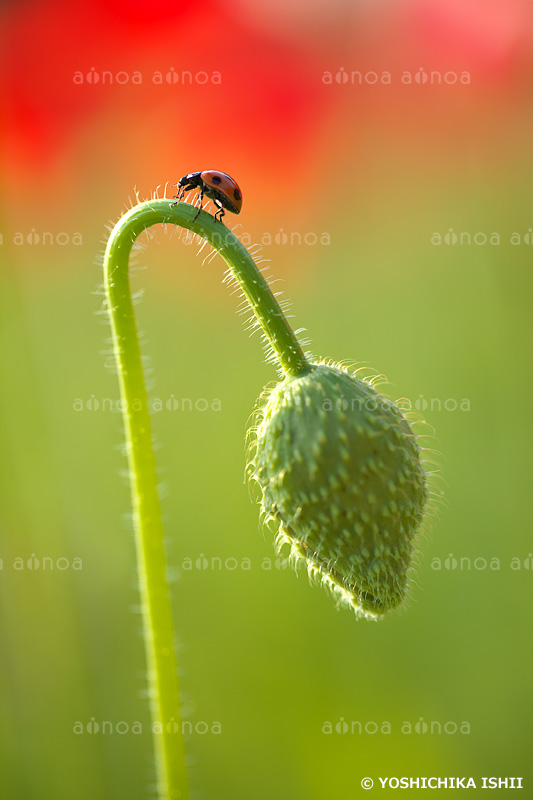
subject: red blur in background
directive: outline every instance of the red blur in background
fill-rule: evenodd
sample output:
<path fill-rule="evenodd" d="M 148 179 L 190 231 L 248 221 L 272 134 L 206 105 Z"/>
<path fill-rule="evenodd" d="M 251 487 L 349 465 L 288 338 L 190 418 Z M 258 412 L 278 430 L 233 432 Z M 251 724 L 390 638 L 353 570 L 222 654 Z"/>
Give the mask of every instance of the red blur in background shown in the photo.
<path fill-rule="evenodd" d="M 2 11 L 7 43 L 3 49 L 5 84 L 2 104 L 5 109 L 3 182 L 15 209 L 30 193 L 47 197 L 47 205 L 71 214 L 73 195 L 78 206 L 101 192 L 103 182 L 119 199 L 135 185 L 149 189 L 194 170 L 221 169 L 237 177 L 250 213 L 261 215 L 273 206 L 283 211 L 296 203 L 299 208 L 321 203 L 321 197 L 365 171 L 369 143 L 377 135 L 394 155 L 424 147 L 441 149 L 441 160 L 482 158 L 486 130 L 492 130 L 492 148 L 502 118 L 522 106 L 532 68 L 532 4 L 527 0 L 420 1 L 372 4 L 341 0 L 309 8 L 297 0 L 256 5 L 253 1 L 175 0 L 154 5 L 128 1 L 69 3 L 59 0 L 46 3 L 25 3 Z M 432 71 L 457 75 L 457 81 L 428 92 L 431 83 L 402 83 L 405 70 L 415 74 L 431 75 Z M 355 70 L 371 78 L 360 83 L 342 82 Z M 468 74 L 468 85 L 458 80 Z M 419 135 L 413 138 L 413 120 Z"/>

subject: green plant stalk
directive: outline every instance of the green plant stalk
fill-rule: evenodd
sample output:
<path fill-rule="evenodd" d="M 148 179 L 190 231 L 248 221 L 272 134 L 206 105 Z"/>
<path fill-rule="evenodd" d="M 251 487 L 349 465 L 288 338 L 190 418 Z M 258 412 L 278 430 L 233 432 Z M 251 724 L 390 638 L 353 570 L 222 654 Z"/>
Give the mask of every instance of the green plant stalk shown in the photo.
<path fill-rule="evenodd" d="M 172 208 L 167 198 L 138 204 L 122 217 L 111 232 L 104 257 L 104 277 L 108 311 L 110 316 L 114 351 L 119 377 L 130 479 L 150 700 L 153 731 L 158 795 L 163 800 L 189 800 L 189 792 L 181 720 L 177 664 L 165 549 L 147 393 L 129 280 L 129 258 L 133 244 L 142 231 L 156 224 L 171 223 L 190 229 L 204 238 L 219 252 L 242 289 L 286 375 L 296 377 L 308 373 L 310 365 L 268 285 L 247 250 L 227 228 L 203 210 L 195 221 L 197 209 L 181 202 Z"/>

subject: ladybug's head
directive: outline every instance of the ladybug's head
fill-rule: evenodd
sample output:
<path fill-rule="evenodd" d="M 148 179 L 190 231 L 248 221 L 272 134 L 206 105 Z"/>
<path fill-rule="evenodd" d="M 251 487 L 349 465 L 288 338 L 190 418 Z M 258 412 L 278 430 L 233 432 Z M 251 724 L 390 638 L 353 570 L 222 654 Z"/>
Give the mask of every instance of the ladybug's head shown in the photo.
<path fill-rule="evenodd" d="M 180 178 L 177 185 L 180 188 L 187 186 L 187 187 L 192 188 L 200 185 L 201 181 L 201 172 L 194 172 L 186 175 Z"/>

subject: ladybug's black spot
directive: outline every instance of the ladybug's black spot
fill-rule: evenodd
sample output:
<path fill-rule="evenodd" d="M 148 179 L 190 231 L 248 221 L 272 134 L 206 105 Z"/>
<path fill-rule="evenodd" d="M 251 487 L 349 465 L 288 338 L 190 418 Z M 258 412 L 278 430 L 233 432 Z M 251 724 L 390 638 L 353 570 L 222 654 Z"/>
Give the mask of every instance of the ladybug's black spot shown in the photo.
<path fill-rule="evenodd" d="M 221 182 L 221 178 L 218 176 L 216 175 L 212 177 L 212 182 L 216 184 L 220 184 Z"/>
<path fill-rule="evenodd" d="M 236 200 L 240 200 L 242 196 L 240 191 L 237 187 L 234 191 L 234 196 Z"/>

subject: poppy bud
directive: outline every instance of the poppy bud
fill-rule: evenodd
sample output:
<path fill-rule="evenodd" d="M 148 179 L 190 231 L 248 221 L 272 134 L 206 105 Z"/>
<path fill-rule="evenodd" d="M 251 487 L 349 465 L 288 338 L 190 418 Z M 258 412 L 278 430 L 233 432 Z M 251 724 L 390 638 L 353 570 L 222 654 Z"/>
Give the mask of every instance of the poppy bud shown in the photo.
<path fill-rule="evenodd" d="M 420 527 L 427 498 L 427 483 L 415 434 L 396 404 L 378 393 L 369 382 L 357 378 L 340 365 L 311 364 L 310 372 L 298 377 L 287 377 L 270 391 L 255 416 L 254 438 L 248 470 L 249 478 L 258 482 L 262 492 L 261 505 L 264 518 L 279 523 L 278 544 L 290 543 L 292 557 L 305 559 L 309 572 L 331 588 L 341 603 L 351 605 L 361 616 L 378 617 L 401 604 L 406 594 L 415 534 Z"/>

